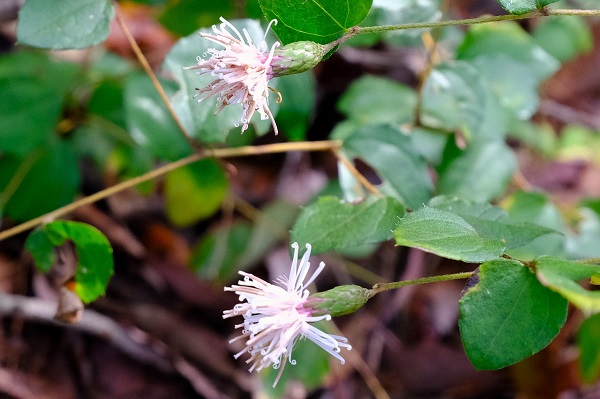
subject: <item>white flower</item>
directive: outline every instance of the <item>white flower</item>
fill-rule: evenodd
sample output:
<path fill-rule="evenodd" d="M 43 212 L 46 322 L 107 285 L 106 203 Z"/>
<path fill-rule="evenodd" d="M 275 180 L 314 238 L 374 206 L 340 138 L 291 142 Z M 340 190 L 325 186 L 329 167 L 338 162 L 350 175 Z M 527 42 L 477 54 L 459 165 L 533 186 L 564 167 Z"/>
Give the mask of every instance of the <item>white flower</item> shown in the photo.
<path fill-rule="evenodd" d="M 292 348 L 297 339 L 305 337 L 318 345 L 344 364 L 344 359 L 339 353 L 341 348 L 351 349 L 346 338 L 325 333 L 309 323 L 331 319 L 330 314 L 315 316 L 316 311 L 306 304 L 310 293 L 306 288 L 318 276 L 326 265 L 322 262 L 307 281 L 310 265 L 309 260 L 311 249 L 310 244 L 305 245 L 307 249 L 298 266 L 298 243 L 293 243 L 294 254 L 289 277 L 279 277 L 274 285 L 246 272 L 238 272 L 245 278 L 236 285 L 225 287 L 225 291 L 232 291 L 239 295 L 240 303 L 230 310 L 224 311 L 223 318 L 244 316 L 244 323 L 235 326 L 242 329 L 243 334 L 229 341 L 246 340 L 244 349 L 234 356 L 238 359 L 244 352 L 249 352 L 250 356 L 246 363 L 251 364 L 249 371 L 258 371 L 272 364 L 275 369 L 281 368 L 273 386 L 277 384 L 282 373 L 287 359 L 292 365 L 297 363 L 292 358 Z"/>
<path fill-rule="evenodd" d="M 241 103 L 243 111 L 241 118 L 243 132 L 247 129 L 251 118 L 256 110 L 260 115 L 262 120 L 270 119 L 275 133 L 278 133 L 277 126 L 268 105 L 269 80 L 274 76 L 271 64 L 273 60 L 275 48 L 279 46 L 279 42 L 274 43 L 268 52 L 265 39 L 257 46 L 253 43 L 247 30 L 242 28 L 243 35 L 229 22 L 222 17 L 220 27 L 212 26 L 214 34 L 200 33 L 201 36 L 224 47 L 221 51 L 211 47 L 207 52 L 211 57 L 207 60 L 197 56 L 197 65 L 183 68 L 187 69 L 200 69 L 199 74 L 209 74 L 216 77 L 209 85 L 202 89 L 198 89 L 199 102 L 206 98 L 217 95 L 217 107 L 216 116 L 226 105 Z"/>

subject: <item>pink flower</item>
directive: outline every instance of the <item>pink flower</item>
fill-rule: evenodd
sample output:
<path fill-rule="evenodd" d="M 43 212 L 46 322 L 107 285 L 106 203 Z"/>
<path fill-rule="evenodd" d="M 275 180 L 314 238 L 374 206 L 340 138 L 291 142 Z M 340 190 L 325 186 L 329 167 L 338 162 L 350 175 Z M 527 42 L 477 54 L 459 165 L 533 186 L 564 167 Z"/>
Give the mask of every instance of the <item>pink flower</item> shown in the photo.
<path fill-rule="evenodd" d="M 300 338 L 308 338 L 344 364 L 344 359 L 339 353 L 342 348 L 351 349 L 346 338 L 326 333 L 310 324 L 321 320 L 331 320 L 330 314 L 316 316 L 323 313 L 312 308 L 308 302 L 309 292 L 306 288 L 318 276 L 325 266 L 322 261 L 307 281 L 310 265 L 309 260 L 311 249 L 310 244 L 305 245 L 307 249 L 298 266 L 298 243 L 293 243 L 294 254 L 289 277 L 279 277 L 275 284 L 271 284 L 249 273 L 239 272 L 245 278 L 236 285 L 225 287 L 225 291 L 232 291 L 239 295 L 240 303 L 230 310 L 224 311 L 223 318 L 243 316 L 244 322 L 235 326 L 242 329 L 242 334 L 230 341 L 246 340 L 244 349 L 235 355 L 236 359 L 246 352 L 250 354 L 247 364 L 251 364 L 249 371 L 258 371 L 271 365 L 280 370 L 273 386 L 279 381 L 287 359 L 292 365 L 297 363 L 292 358 L 293 344 Z"/>
<path fill-rule="evenodd" d="M 201 36 L 224 47 L 223 50 L 209 49 L 210 58 L 206 61 L 201 57 L 197 57 L 197 65 L 183 68 L 187 69 L 200 69 L 199 74 L 209 74 L 216 77 L 209 85 L 202 89 L 198 89 L 199 102 L 209 97 L 217 95 L 217 107 L 216 116 L 226 105 L 241 103 L 243 111 L 241 118 L 243 132 L 247 129 L 251 118 L 257 110 L 263 120 L 270 119 L 276 135 L 278 130 L 272 113 L 268 105 L 269 80 L 273 77 L 272 64 L 275 49 L 279 46 L 279 42 L 274 43 L 268 52 L 265 39 L 257 46 L 253 43 L 247 30 L 242 28 L 242 34 L 229 22 L 221 17 L 222 22 L 219 27 L 213 25 L 214 34 L 200 33 Z"/>

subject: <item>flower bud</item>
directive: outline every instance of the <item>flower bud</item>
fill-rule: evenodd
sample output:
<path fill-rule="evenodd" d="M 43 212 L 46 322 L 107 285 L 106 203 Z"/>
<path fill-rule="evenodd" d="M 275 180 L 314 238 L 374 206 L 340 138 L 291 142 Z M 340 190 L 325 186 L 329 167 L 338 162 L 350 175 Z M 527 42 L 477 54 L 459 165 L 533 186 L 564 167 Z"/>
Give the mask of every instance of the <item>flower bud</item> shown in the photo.
<path fill-rule="evenodd" d="M 325 47 L 312 41 L 298 41 L 279 48 L 274 51 L 273 59 L 271 63 L 272 69 L 273 76 L 280 76 L 300 73 L 313 68 L 320 62 L 325 54 Z"/>
<path fill-rule="evenodd" d="M 316 316 L 328 314 L 334 317 L 349 314 L 354 312 L 363 306 L 369 300 L 369 290 L 356 285 L 342 285 L 329 290 L 311 295 L 303 305 L 304 308 L 310 308 L 312 311 L 312 315 Z"/>

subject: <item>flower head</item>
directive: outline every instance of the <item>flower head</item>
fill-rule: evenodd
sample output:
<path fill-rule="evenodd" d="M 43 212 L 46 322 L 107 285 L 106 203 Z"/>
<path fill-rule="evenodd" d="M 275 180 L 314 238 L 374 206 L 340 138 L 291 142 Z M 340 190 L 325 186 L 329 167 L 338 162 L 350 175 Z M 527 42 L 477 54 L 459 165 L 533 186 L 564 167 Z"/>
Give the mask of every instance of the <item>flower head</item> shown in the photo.
<path fill-rule="evenodd" d="M 298 265 L 298 243 L 293 243 L 294 254 L 289 277 L 282 276 L 277 279 L 275 284 L 271 284 L 249 273 L 239 272 L 245 278 L 236 285 L 225 287 L 225 291 L 232 291 L 239 295 L 240 303 L 230 310 L 224 311 L 223 318 L 243 316 L 244 322 L 235 326 L 242 329 L 243 334 L 229 341 L 246 340 L 244 349 L 235 355 L 236 359 L 246 352 L 250 354 L 247 364 L 251 364 L 249 371 L 258 371 L 271 365 L 280 371 L 274 383 L 276 385 L 282 373 L 287 359 L 292 364 L 297 364 L 292 358 L 292 351 L 295 341 L 300 338 L 307 338 L 344 363 L 344 359 L 339 353 L 342 348 L 351 349 L 346 338 L 326 333 L 310 324 L 322 320 L 330 320 L 331 316 L 318 311 L 309 306 L 309 291 L 305 288 L 318 276 L 325 266 L 323 261 L 307 280 L 310 266 L 309 260 L 311 248 L 310 244 L 305 245 L 307 249 Z"/>
<path fill-rule="evenodd" d="M 268 52 L 264 39 L 257 47 L 253 42 L 247 30 L 242 28 L 242 34 L 229 22 L 221 17 L 221 23 L 219 27 L 213 26 L 213 34 L 200 32 L 200 36 L 224 47 L 221 51 L 214 48 L 208 50 L 206 55 L 210 54 L 210 58 L 205 60 L 201 57 L 197 57 L 197 65 L 188 67 L 185 69 L 200 69 L 199 74 L 209 74 L 216 78 L 209 85 L 202 89 L 198 89 L 199 102 L 206 98 L 217 95 L 217 114 L 227 105 L 241 102 L 243 110 L 241 119 L 242 125 L 242 132 L 246 130 L 253 115 L 257 110 L 263 120 L 270 119 L 276 134 L 278 130 L 273 116 L 268 105 L 268 82 L 273 76 L 271 72 L 271 64 L 275 48 L 279 46 L 278 42 L 274 43 Z"/>
<path fill-rule="evenodd" d="M 200 33 L 201 36 L 223 47 L 220 51 L 212 47 L 203 56 L 211 56 L 206 60 L 202 57 L 197 57 L 197 65 L 187 67 L 183 69 L 199 69 L 198 74 L 211 74 L 215 79 L 203 89 L 197 89 L 198 102 L 215 95 L 217 96 L 217 108 L 216 115 L 228 104 L 241 104 L 243 109 L 241 119 L 243 132 L 247 129 L 250 121 L 255 112 L 259 113 L 262 120 L 270 119 L 274 132 L 278 134 L 278 129 L 268 103 L 269 88 L 268 83 L 273 77 L 302 72 L 315 66 L 322 58 L 325 53 L 324 46 L 311 42 L 296 42 L 278 49 L 280 43 L 276 42 L 269 48 L 264 39 L 256 46 L 245 28 L 241 32 L 228 21 L 221 17 L 221 25 L 212 27 L 213 33 Z M 282 101 L 279 92 L 278 101 Z M 276 23 L 275 19 L 270 23 Z"/>

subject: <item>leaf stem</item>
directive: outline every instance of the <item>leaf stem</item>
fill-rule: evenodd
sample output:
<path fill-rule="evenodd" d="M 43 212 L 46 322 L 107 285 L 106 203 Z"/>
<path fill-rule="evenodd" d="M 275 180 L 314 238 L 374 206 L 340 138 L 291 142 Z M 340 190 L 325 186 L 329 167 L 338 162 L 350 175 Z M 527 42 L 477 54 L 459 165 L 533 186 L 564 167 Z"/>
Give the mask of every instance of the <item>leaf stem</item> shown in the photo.
<path fill-rule="evenodd" d="M 411 280 L 397 281 L 399 282 L 381 283 L 375 284 L 369 292 L 369 298 L 371 298 L 377 294 L 384 291 L 390 290 L 412 285 L 417 285 L 431 283 L 436 282 L 456 280 L 468 278 L 472 276 L 474 272 L 463 272 L 461 273 L 450 274 L 435 276 L 427 277 Z"/>
<path fill-rule="evenodd" d="M 326 151 L 341 147 L 341 141 L 337 140 L 329 141 L 303 142 L 278 143 L 258 146 L 247 146 L 234 148 L 212 149 L 206 149 L 182 159 L 162 166 L 142 175 L 125 181 L 78 200 L 70 204 L 8 229 L 0 233 L 0 241 L 35 227 L 41 224 L 55 219 L 69 213 L 82 206 L 96 202 L 112 195 L 163 175 L 176 169 L 206 158 L 215 158 L 238 157 L 274 153 L 298 151 Z"/>

